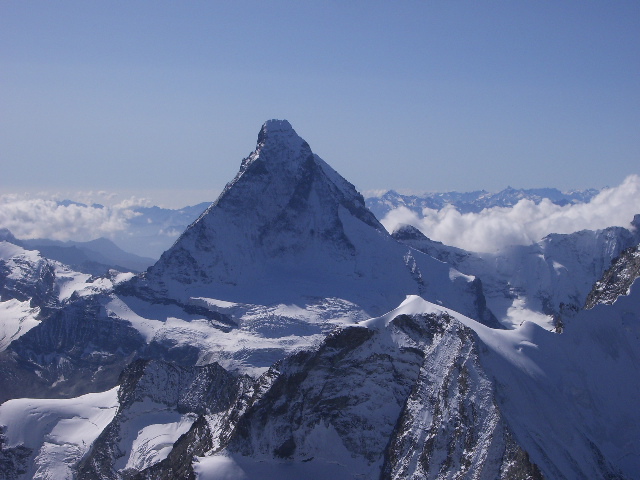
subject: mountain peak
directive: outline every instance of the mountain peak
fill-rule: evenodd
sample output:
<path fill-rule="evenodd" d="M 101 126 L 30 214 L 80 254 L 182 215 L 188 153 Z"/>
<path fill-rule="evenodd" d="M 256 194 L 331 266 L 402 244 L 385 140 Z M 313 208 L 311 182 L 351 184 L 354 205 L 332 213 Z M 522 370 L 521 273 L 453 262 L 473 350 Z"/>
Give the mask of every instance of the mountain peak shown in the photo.
<path fill-rule="evenodd" d="M 262 125 L 255 150 L 243 160 L 238 174 L 226 187 L 216 202 L 192 225 L 152 269 L 151 275 L 162 272 L 185 284 L 212 284 L 235 285 L 245 283 L 247 279 L 270 276 L 275 269 L 280 276 L 283 269 L 299 271 L 301 264 L 308 260 L 305 272 L 330 269 L 327 264 L 332 264 L 342 272 L 345 261 L 353 258 L 355 247 L 350 239 L 355 233 L 346 233 L 344 223 L 360 222 L 375 231 L 375 235 L 384 235 L 384 228 L 366 208 L 362 197 L 354 187 L 317 156 L 286 120 L 269 120 Z M 185 263 L 190 265 L 189 272 L 182 269 Z M 317 260 L 324 256 L 331 257 L 324 262 Z"/>
<path fill-rule="evenodd" d="M 292 126 L 287 120 L 272 119 L 267 121 L 262 125 L 261 129 L 258 143 L 261 143 L 260 138 L 269 134 L 285 133 L 287 134 L 291 133 L 296 134 Z"/>
<path fill-rule="evenodd" d="M 471 316 L 476 315 L 476 290 L 470 291 L 470 278 L 450 274 L 449 267 L 423 254 L 411 251 L 404 245 L 394 240 L 365 205 L 364 200 L 356 188 L 313 152 L 307 143 L 295 133 L 288 121 L 271 119 L 262 126 L 255 151 L 243 160 L 240 171 L 218 198 L 180 237 L 147 272 L 144 282 L 163 297 L 189 303 L 191 298 L 216 298 L 234 302 L 257 304 L 302 304 L 328 298 L 342 299 L 372 314 L 380 314 L 395 306 L 408 294 L 424 293 L 430 298 L 449 302 Z M 423 270 L 434 286 L 427 293 Z"/>
<path fill-rule="evenodd" d="M 258 163 L 262 165 L 257 170 L 262 171 L 265 167 L 265 162 L 269 164 L 279 164 L 284 165 L 287 170 L 294 168 L 304 160 L 313 155 L 307 142 L 302 139 L 295 131 L 291 125 L 287 120 L 281 120 L 273 119 L 265 122 L 262 126 L 258 135 L 256 149 L 246 158 L 242 162 L 238 176 L 232 183 L 245 173 L 253 163 Z"/>
<path fill-rule="evenodd" d="M 258 136 L 257 145 L 257 149 L 273 143 L 284 143 L 296 146 L 308 145 L 295 131 L 289 122 L 285 120 L 272 119 L 265 122 L 262 126 Z"/>
<path fill-rule="evenodd" d="M 413 226 L 409 224 L 401 224 L 392 232 L 392 236 L 396 239 L 400 241 L 411 240 L 423 240 L 428 239 L 420 230 Z"/>

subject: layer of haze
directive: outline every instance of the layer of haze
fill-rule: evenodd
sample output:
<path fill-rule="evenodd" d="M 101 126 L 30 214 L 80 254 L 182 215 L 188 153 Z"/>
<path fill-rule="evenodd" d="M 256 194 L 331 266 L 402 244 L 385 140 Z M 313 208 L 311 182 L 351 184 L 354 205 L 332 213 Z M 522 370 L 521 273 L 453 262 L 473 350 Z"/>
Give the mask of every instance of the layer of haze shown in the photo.
<path fill-rule="evenodd" d="M 640 3 L 634 1 L 550 2 L 369 2 L 275 2 L 64 1 L 0 2 L 0 193 L 83 191 L 109 191 L 115 204 L 132 195 L 148 198 L 152 203 L 176 207 L 212 199 L 235 174 L 242 158 L 253 149 L 260 125 L 269 118 L 287 118 L 312 149 L 361 190 L 390 189 L 411 192 L 546 187 L 569 189 L 620 185 L 628 174 L 639 173 L 640 131 Z"/>

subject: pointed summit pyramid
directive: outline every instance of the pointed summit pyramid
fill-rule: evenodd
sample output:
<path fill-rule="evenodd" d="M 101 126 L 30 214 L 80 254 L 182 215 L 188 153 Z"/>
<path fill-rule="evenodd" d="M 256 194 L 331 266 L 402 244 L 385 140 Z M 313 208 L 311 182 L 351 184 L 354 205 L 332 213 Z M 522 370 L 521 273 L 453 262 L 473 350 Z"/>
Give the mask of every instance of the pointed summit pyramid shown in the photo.
<path fill-rule="evenodd" d="M 339 298 L 355 303 L 371 314 L 380 314 L 396 306 L 409 294 L 419 294 L 436 300 L 460 298 L 459 288 L 469 291 L 472 278 L 451 274 L 449 267 L 394 240 L 365 205 L 363 198 L 354 187 L 314 153 L 286 120 L 270 120 L 261 127 L 255 151 L 242 161 L 239 172 L 218 198 L 182 235 L 147 273 L 147 280 L 153 289 L 183 302 L 195 297 L 208 297 L 236 302 L 264 304 L 313 302 L 325 298 Z M 470 307 L 462 310 L 469 315 L 475 307 Z"/>

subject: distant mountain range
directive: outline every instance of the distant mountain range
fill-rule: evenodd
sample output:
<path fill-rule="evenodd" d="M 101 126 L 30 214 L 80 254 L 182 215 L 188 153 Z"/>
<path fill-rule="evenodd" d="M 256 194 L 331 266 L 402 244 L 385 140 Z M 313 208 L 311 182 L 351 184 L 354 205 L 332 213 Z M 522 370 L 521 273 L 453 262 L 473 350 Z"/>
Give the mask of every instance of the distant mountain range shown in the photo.
<path fill-rule="evenodd" d="M 484 190 L 463 193 L 457 192 L 435 193 L 427 193 L 420 195 L 403 195 L 391 190 L 377 196 L 370 197 L 366 199 L 367 206 L 379 219 L 383 219 L 388 212 L 401 206 L 420 214 L 424 208 L 439 210 L 449 205 L 454 206 L 460 213 L 477 213 L 487 208 L 498 207 L 512 207 L 522 200 L 530 200 L 537 204 L 546 199 L 559 206 L 578 203 L 587 203 L 601 191 L 593 189 L 563 192 L 553 188 L 523 189 L 516 189 L 508 187 L 498 193 L 491 193 Z"/>

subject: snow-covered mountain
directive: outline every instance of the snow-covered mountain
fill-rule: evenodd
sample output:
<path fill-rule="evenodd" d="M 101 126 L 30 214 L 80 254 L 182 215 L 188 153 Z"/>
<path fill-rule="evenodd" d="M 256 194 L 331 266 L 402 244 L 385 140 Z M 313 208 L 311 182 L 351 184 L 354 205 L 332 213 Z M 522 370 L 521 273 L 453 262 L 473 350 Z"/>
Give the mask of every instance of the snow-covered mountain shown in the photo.
<path fill-rule="evenodd" d="M 619 228 L 548 236 L 536 245 L 506 249 L 495 254 L 477 254 L 435 243 L 410 226 L 388 234 L 365 204 L 361 194 L 314 153 L 286 121 L 269 121 L 261 128 L 256 150 L 243 161 L 238 176 L 147 273 L 113 273 L 96 279 L 24 248 L 6 232 L 0 239 L 0 321 L 6 333 L 0 359 L 0 478 L 23 479 L 349 479 L 366 478 L 631 479 L 640 477 L 640 413 L 632 400 L 640 397 L 640 302 L 638 287 L 638 231 Z"/>
<path fill-rule="evenodd" d="M 243 161 L 239 172 L 218 198 L 197 221 L 193 223 L 149 271 L 144 287 L 185 303 L 194 297 L 217 298 L 251 304 L 295 303 L 302 306 L 315 303 L 317 299 L 338 298 L 357 305 L 368 314 L 379 315 L 400 303 L 406 294 L 421 294 L 473 316 L 485 314 L 477 311 L 474 280 L 452 272 L 450 267 L 412 250 L 394 240 L 366 207 L 363 198 L 354 187 L 311 151 L 309 145 L 299 137 L 288 122 L 272 120 L 264 124 L 259 134 L 256 150 Z"/>
<path fill-rule="evenodd" d="M 1 356 L 0 385 L 6 385 L 2 397 L 84 394 L 111 385 L 125 364 L 138 357 L 168 359 L 185 364 L 207 364 L 215 361 L 227 368 L 257 375 L 296 350 L 318 344 L 336 325 L 353 323 L 387 311 L 402 301 L 406 294 L 418 294 L 492 325 L 498 324 L 486 305 L 479 281 L 394 240 L 367 209 L 356 189 L 316 156 L 286 121 L 271 121 L 261 129 L 256 150 L 242 163 L 240 172 L 213 205 L 200 217 L 145 275 L 96 278 L 80 275 L 72 288 L 65 289 L 61 304 L 31 330 L 12 342 Z M 16 377 L 23 380 L 9 389 Z"/>
<path fill-rule="evenodd" d="M 215 365 L 185 369 L 163 362 L 135 362 L 121 376 L 116 403 L 111 390 L 100 397 L 85 396 L 73 401 L 79 413 L 60 413 L 61 400 L 33 401 L 13 400 L 0 407 L 0 420 L 5 424 L 2 457 L 7 472 L 26 471 L 34 458 L 43 478 L 64 468 L 79 471 L 78 478 L 128 478 L 139 471 L 138 478 L 189 478 L 278 479 L 479 477 L 494 478 L 635 478 L 640 466 L 637 461 L 638 413 L 627 399 L 636 397 L 639 387 L 637 321 L 628 314 L 638 308 L 638 296 L 633 293 L 619 304 L 603 305 L 576 317 L 562 335 L 550 333 L 529 322 L 514 330 L 493 330 L 468 318 L 413 296 L 389 314 L 333 332 L 317 348 L 297 353 L 274 366 L 257 380 L 234 375 Z M 83 417 L 102 407 L 106 417 L 98 423 L 101 433 L 86 432 L 82 438 L 96 439 L 89 453 L 77 438 Z M 27 418 L 41 418 L 31 440 L 23 440 L 20 433 Z M 67 452 L 80 443 L 66 464 L 50 452 Z M 42 442 L 44 428 L 51 434 Z M 36 405 L 40 414 L 29 415 Z"/>
<path fill-rule="evenodd" d="M 481 279 L 488 307 L 505 326 L 517 326 L 527 319 L 549 329 L 562 328 L 562 317 L 572 315 L 583 307 L 595 282 L 599 280 L 617 257 L 626 249 L 632 248 L 640 243 L 640 215 L 636 215 L 632 223 L 633 231 L 618 226 L 596 231 L 582 231 L 571 234 L 551 234 L 535 244 L 527 246 L 513 246 L 494 253 L 473 253 L 430 240 L 413 226 L 402 226 L 392 234 L 398 240 L 451 265 L 460 271 Z"/>

